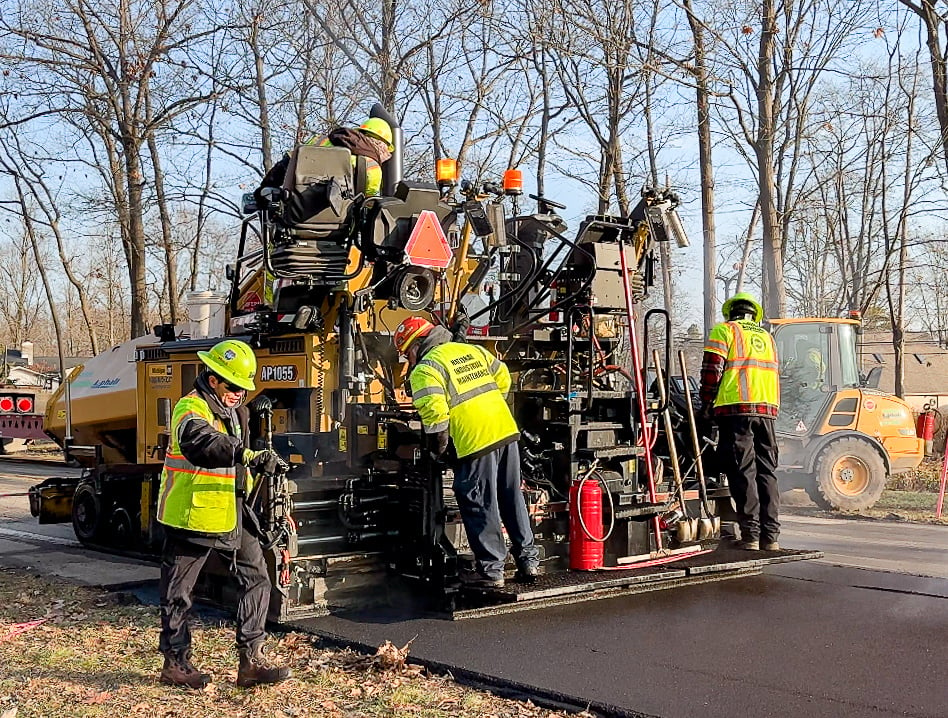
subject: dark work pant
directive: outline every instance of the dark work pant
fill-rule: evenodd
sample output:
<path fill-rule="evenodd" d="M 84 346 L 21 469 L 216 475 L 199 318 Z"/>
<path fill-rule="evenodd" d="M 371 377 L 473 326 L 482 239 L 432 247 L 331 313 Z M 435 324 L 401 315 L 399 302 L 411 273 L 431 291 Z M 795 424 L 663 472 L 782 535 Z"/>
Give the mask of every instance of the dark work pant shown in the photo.
<path fill-rule="evenodd" d="M 774 429 L 775 419 L 756 416 L 723 416 L 716 419 L 720 430 L 718 452 L 722 467 L 728 478 L 731 493 L 735 503 L 743 540 L 776 541 L 779 535 L 779 492 L 775 473 L 778 461 L 778 451 Z"/>
<path fill-rule="evenodd" d="M 238 649 L 252 648 L 263 642 L 271 587 L 260 541 L 250 532 L 244 529 L 234 564 L 232 551 L 221 550 L 172 539 L 166 540 L 163 551 L 160 578 L 160 600 L 161 630 L 159 646 L 163 655 L 178 654 L 191 648 L 191 634 L 188 622 L 188 613 L 192 605 L 192 594 L 198 575 L 212 552 L 217 553 L 223 562 L 235 573 L 241 592 L 237 608 L 237 624 L 236 641 Z"/>
<path fill-rule="evenodd" d="M 538 553 L 521 487 L 520 461 L 518 444 L 513 442 L 480 458 L 462 458 L 457 461 L 453 486 L 468 539 L 480 571 L 491 578 L 502 578 L 507 550 L 502 531 L 502 524 L 511 540 L 513 556 L 520 568 L 538 563 Z"/>

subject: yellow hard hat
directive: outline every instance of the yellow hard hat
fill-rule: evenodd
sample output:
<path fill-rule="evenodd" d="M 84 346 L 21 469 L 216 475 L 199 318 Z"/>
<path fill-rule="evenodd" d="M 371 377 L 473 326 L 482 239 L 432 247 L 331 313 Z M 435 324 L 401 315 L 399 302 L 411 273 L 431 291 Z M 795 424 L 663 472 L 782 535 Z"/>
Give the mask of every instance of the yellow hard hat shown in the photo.
<path fill-rule="evenodd" d="M 722 314 L 726 320 L 730 320 L 731 310 L 738 304 L 747 304 L 754 308 L 754 321 L 758 323 L 763 319 L 763 308 L 752 294 L 745 292 L 739 292 L 725 301 L 722 307 Z"/>
<path fill-rule="evenodd" d="M 255 391 L 254 379 L 257 366 L 256 358 L 251 347 L 243 341 L 228 339 L 217 343 L 208 351 L 197 351 L 198 356 L 208 369 L 225 381 L 249 391 Z"/>
<path fill-rule="evenodd" d="M 394 152 L 393 133 L 391 126 L 383 119 L 376 117 L 371 117 L 364 122 L 359 128 L 362 132 L 379 139 L 387 143 L 388 151 Z"/>

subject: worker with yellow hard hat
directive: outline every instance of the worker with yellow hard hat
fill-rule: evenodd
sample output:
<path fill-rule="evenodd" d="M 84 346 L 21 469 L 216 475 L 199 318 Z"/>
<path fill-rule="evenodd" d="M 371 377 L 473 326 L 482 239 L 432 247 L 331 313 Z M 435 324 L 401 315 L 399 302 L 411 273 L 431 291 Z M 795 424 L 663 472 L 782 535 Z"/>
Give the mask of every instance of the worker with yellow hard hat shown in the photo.
<path fill-rule="evenodd" d="M 751 294 L 742 292 L 726 300 L 721 310 L 726 321 L 713 326 L 704 349 L 701 378 L 701 415 L 717 424 L 719 431 L 718 456 L 727 478 L 736 507 L 741 536 L 737 547 L 748 550 L 779 550 L 779 493 L 776 476 L 778 453 L 774 426 L 778 411 L 780 395 L 778 358 L 773 338 L 760 324 L 763 318 L 763 308 Z"/>
<path fill-rule="evenodd" d="M 355 170 L 358 165 L 358 157 L 365 157 L 364 195 L 369 196 L 376 196 L 380 194 L 383 180 L 382 165 L 391 157 L 394 150 L 394 140 L 392 128 L 385 120 L 377 117 L 370 117 L 356 129 L 341 127 L 332 130 L 323 138 L 312 138 L 307 144 L 318 144 L 325 146 L 346 147 L 352 154 L 352 165 Z"/>
<path fill-rule="evenodd" d="M 381 193 L 383 178 L 382 165 L 390 159 L 395 148 L 393 129 L 387 121 L 378 117 L 369 117 L 358 128 L 336 127 L 324 136 L 315 135 L 303 144 L 311 145 L 343 147 L 351 151 L 353 171 L 358 171 L 360 165 L 359 158 L 364 158 L 364 177 L 356 177 L 356 187 L 362 187 L 362 193 L 366 196 L 377 196 Z M 265 201 L 261 191 L 267 187 L 282 187 L 292 156 L 287 153 L 266 172 L 254 194 L 259 204 Z"/>
<path fill-rule="evenodd" d="M 505 364 L 483 347 L 452 341 L 452 332 L 420 317 L 413 317 L 401 322 L 394 334 L 395 348 L 409 359 L 412 401 L 418 410 L 433 453 L 444 456 L 452 442 L 457 456 L 454 466 L 454 489 L 465 529 L 476 563 L 475 571 L 461 574 L 462 582 L 478 588 L 498 588 L 504 586 L 504 567 L 508 551 L 502 529 L 506 528 L 517 569 L 517 581 L 534 582 L 538 573 L 539 556 L 521 486 L 518 427 L 505 399 L 511 385 L 510 374 Z"/>
<path fill-rule="evenodd" d="M 157 518 L 165 530 L 160 579 L 160 605 L 161 627 L 159 647 L 165 659 L 160 682 L 202 689 L 212 678 L 191 664 L 192 647 L 188 618 L 195 581 L 211 553 L 216 553 L 235 575 L 241 592 L 237 609 L 237 646 L 240 657 L 236 684 L 243 687 L 286 680 L 290 669 L 268 665 L 262 653 L 271 587 L 261 543 L 262 532 L 244 500 L 255 475 L 270 474 L 288 468 L 273 450 L 252 451 L 249 447 L 249 411 L 243 404 L 248 392 L 255 390 L 256 358 L 249 344 L 228 338 L 197 354 L 205 367 L 195 380 L 193 390 L 177 402 L 171 415 L 170 444 L 166 452 L 158 495 Z"/>

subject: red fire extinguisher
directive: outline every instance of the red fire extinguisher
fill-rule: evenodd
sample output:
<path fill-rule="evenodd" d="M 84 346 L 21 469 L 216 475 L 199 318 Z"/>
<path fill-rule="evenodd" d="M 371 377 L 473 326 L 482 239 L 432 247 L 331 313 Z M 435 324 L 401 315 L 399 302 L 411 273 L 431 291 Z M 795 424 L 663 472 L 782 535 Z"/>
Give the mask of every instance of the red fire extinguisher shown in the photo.
<path fill-rule="evenodd" d="M 573 570 L 599 570 L 603 565 L 605 535 L 603 526 L 602 509 L 602 490 L 597 476 L 592 471 L 579 478 L 575 479 L 571 485 L 569 493 L 570 530 L 569 543 L 569 567 Z"/>
<path fill-rule="evenodd" d="M 925 451 L 926 455 L 933 453 L 933 442 L 935 426 L 936 411 L 932 408 L 930 404 L 926 404 L 923 409 L 919 414 L 917 419 L 916 430 L 917 436 L 925 441 Z"/>

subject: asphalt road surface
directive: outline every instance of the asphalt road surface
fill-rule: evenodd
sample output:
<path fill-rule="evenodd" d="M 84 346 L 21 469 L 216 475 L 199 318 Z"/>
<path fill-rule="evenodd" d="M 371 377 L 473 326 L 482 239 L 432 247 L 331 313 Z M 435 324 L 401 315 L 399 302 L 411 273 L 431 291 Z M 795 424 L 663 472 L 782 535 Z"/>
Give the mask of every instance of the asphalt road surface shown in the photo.
<path fill-rule="evenodd" d="M 333 615 L 304 621 L 302 627 L 340 641 L 373 648 L 388 639 L 399 645 L 413 639 L 412 656 L 469 681 L 607 714 L 673 717 L 804 716 L 811 718 L 882 716 L 948 717 L 948 527 L 875 521 L 854 521 L 787 515 L 780 543 L 790 547 L 824 550 L 825 559 L 769 567 L 759 576 L 506 615 L 452 622 L 434 617 L 410 617 L 395 608 L 366 614 Z M 29 516 L 25 498 L 0 498 L 0 565 L 30 565 L 47 574 L 109 586 L 155 574 L 154 566 L 94 553 L 64 542 L 72 533 L 64 526 L 38 527 Z M 22 492 L 33 480 L 31 467 L 0 465 L 0 494 Z"/>

